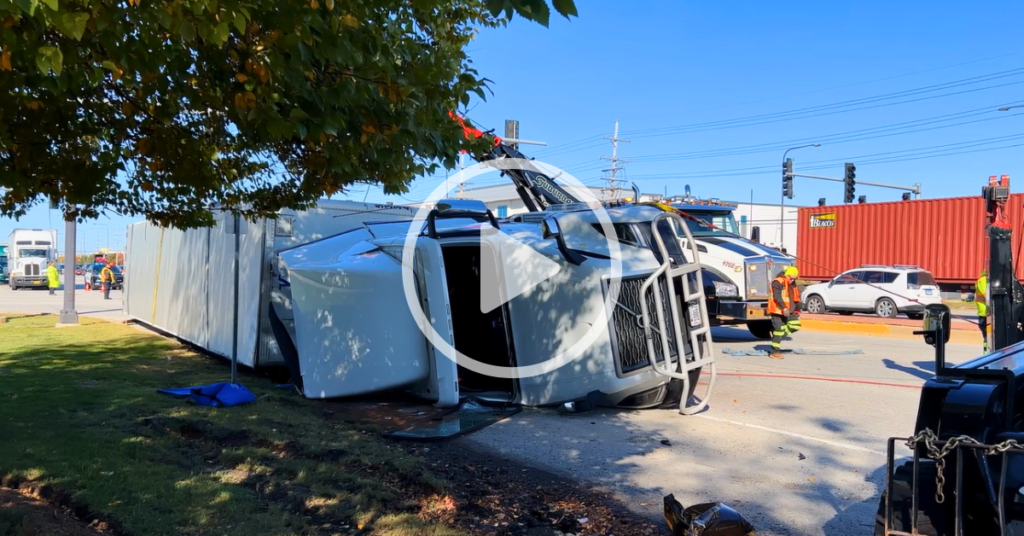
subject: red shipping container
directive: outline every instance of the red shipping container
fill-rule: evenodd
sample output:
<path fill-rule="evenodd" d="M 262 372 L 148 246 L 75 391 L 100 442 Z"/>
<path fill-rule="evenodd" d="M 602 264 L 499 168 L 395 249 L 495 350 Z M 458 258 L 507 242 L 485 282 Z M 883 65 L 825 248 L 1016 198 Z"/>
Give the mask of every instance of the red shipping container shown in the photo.
<path fill-rule="evenodd" d="M 987 220 L 984 200 L 979 196 L 800 208 L 798 214 L 797 264 L 801 279 L 828 280 L 841 272 L 867 264 L 893 265 L 897 264 L 916 265 L 931 271 L 937 281 L 945 285 L 962 284 L 973 285 L 988 259 L 989 243 L 985 228 Z M 1019 258 L 1024 231 L 1020 226 L 1024 194 L 1012 194 L 1007 206 L 1011 223 L 1014 260 L 1018 279 L 1024 274 L 1024 262 Z"/>

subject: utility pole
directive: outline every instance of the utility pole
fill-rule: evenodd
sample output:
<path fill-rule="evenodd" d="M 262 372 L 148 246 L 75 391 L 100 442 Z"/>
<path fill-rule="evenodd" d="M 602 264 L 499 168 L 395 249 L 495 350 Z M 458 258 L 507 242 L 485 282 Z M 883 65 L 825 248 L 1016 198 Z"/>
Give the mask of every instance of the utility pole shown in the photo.
<path fill-rule="evenodd" d="M 602 157 L 602 159 L 611 161 L 611 168 L 602 170 L 611 173 L 610 177 L 606 179 L 609 183 L 609 187 L 605 190 L 606 196 L 606 200 L 611 200 L 619 190 L 616 172 L 625 168 L 618 166 L 618 162 L 629 163 L 629 160 L 622 159 L 617 157 L 617 148 L 619 141 L 629 143 L 630 140 L 627 140 L 618 138 L 619 130 L 619 121 L 616 119 L 613 138 L 605 137 L 603 138 L 612 141 L 613 147 L 612 157 Z"/>

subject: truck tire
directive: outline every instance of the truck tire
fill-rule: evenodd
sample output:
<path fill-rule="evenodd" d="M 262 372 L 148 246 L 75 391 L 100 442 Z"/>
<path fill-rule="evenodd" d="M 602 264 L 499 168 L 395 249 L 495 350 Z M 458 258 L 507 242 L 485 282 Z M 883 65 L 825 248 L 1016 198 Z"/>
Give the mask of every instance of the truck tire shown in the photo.
<path fill-rule="evenodd" d="M 937 471 L 934 463 L 923 462 L 919 465 L 918 488 L 918 533 L 924 536 L 952 536 L 953 519 L 950 514 L 952 510 L 945 504 L 937 504 L 934 499 L 937 487 L 935 482 Z M 913 484 L 913 462 L 907 462 L 897 467 L 893 475 L 892 526 L 894 530 L 910 533 L 912 526 L 911 520 Z M 883 489 L 876 517 L 874 536 L 885 536 L 885 509 L 886 491 Z M 954 501 L 953 493 L 950 491 L 946 493 L 947 502 Z M 951 481 L 947 481 L 947 487 L 952 486 Z"/>
<path fill-rule="evenodd" d="M 762 340 L 769 340 L 772 338 L 773 326 L 771 320 L 765 320 L 761 321 L 752 321 L 747 323 L 748 331 L 755 337 Z"/>

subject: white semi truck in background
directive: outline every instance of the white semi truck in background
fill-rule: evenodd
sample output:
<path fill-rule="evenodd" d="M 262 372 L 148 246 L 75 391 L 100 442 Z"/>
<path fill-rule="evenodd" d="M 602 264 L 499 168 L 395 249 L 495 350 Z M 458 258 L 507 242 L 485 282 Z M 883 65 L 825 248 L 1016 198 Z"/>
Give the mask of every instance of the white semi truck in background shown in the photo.
<path fill-rule="evenodd" d="M 713 325 L 732 325 L 745 324 L 753 335 L 762 339 L 770 339 L 772 330 L 771 319 L 766 310 L 772 280 L 786 267 L 796 262 L 794 258 L 777 250 L 741 236 L 734 214 L 737 205 L 715 199 L 701 200 L 690 196 L 688 189 L 686 195 L 666 198 L 661 201 L 703 222 L 686 220 L 699 252 L 708 310 Z M 683 252 L 690 252 L 687 245 L 683 244 Z"/>
<path fill-rule="evenodd" d="M 8 273 L 8 282 L 12 290 L 16 290 L 20 288 L 47 288 L 47 281 L 46 270 L 49 262 L 57 259 L 57 232 L 53 229 L 15 229 L 9 235 L 7 241 Z"/>

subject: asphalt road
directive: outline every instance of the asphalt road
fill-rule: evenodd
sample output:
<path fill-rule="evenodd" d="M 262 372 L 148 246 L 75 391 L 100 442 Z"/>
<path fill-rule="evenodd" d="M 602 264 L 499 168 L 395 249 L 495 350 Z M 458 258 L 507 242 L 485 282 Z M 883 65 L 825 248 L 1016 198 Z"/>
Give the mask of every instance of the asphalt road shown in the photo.
<path fill-rule="evenodd" d="M 932 350 L 921 341 L 808 332 L 798 333 L 790 347 L 808 349 L 862 349 L 861 355 L 788 355 L 782 362 L 762 357 L 735 357 L 719 354 L 719 373 L 708 411 L 689 418 L 671 410 L 617 411 L 605 410 L 565 416 L 549 410 L 530 410 L 457 441 L 471 447 L 491 450 L 526 464 L 569 475 L 610 491 L 631 508 L 654 519 L 662 519 L 663 496 L 671 492 L 685 505 L 719 500 L 735 507 L 754 524 L 759 534 L 797 536 L 870 535 L 884 477 L 886 438 L 912 434 L 920 386 L 932 367 Z M 764 346 L 739 329 L 725 327 L 716 331 L 716 352 L 723 348 L 746 349 Z M 948 360 L 953 363 L 975 357 L 977 348 L 960 345 L 947 346 Z M 841 380 L 833 381 L 778 376 L 808 376 Z"/>
<path fill-rule="evenodd" d="M 0 285 L 0 312 L 35 313 L 46 313 L 59 314 L 63 307 L 64 294 L 63 289 L 59 290 L 51 297 L 45 288 L 35 289 L 20 289 L 13 292 L 7 284 Z M 115 321 L 127 319 L 127 315 L 122 314 L 122 290 L 110 290 L 110 301 L 104 300 L 101 291 L 84 291 L 84 280 L 83 276 L 76 276 L 76 283 L 75 306 L 80 315 L 93 316 Z"/>

